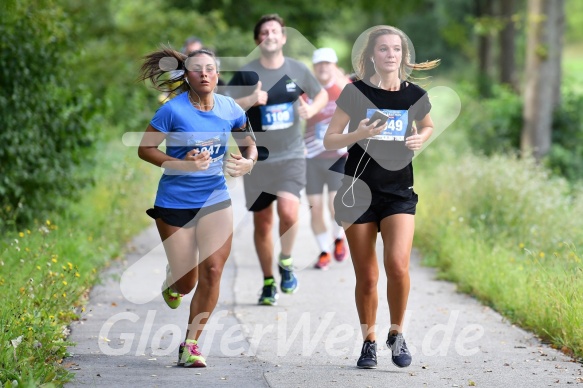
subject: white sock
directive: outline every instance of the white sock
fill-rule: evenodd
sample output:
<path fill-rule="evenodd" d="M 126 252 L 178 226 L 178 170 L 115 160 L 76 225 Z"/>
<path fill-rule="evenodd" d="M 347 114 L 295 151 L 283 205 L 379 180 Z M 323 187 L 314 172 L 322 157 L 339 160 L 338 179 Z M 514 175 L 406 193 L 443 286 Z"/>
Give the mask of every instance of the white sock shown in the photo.
<path fill-rule="evenodd" d="M 320 233 L 322 234 L 315 235 L 315 237 L 318 243 L 321 252 L 328 252 L 329 250 L 330 243 L 329 242 L 329 238 L 327 233 Z"/>
<path fill-rule="evenodd" d="M 335 238 L 333 239 L 344 238 L 344 229 L 340 226 L 333 220 L 332 225 L 332 233 L 334 237 Z"/>

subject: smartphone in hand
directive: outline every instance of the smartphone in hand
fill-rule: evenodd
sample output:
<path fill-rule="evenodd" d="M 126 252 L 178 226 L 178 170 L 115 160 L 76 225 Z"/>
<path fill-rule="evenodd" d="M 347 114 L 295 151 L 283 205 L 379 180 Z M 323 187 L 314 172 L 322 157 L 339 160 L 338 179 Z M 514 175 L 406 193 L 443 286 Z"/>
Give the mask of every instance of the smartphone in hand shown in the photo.
<path fill-rule="evenodd" d="M 366 125 L 371 125 L 374 121 L 379 120 L 380 120 L 378 124 L 374 128 L 379 127 L 387 123 L 388 119 L 388 115 L 378 110 L 373 113 L 373 114 L 369 119 L 369 120 Z"/>

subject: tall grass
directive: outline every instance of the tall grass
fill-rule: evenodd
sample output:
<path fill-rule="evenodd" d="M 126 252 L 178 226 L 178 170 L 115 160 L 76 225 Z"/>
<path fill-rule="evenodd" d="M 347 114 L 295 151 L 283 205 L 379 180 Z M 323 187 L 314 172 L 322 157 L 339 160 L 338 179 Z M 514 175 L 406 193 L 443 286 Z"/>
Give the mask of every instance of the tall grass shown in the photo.
<path fill-rule="evenodd" d="M 548 171 L 531 161 L 503 155 L 485 157 L 461 151 L 451 141 L 446 132 L 431 151 L 416 161 L 416 189 L 421 197 L 417 220 L 416 244 L 421 248 L 429 264 L 439 267 L 442 277 L 457 282 L 461 290 L 472 294 L 502 313 L 512 321 L 534 332 L 557 347 L 570 352 L 579 357 L 583 356 L 583 272 L 582 254 L 576 250 L 583 247 L 583 204 L 581 191 L 562 178 L 549 175 Z"/>
<path fill-rule="evenodd" d="M 13 231 L 0 242 L 0 292 L 2 299 L 0 311 L 0 381 L 3 386 L 12 386 L 14 381 L 20 386 L 36 386 L 44 384 L 60 385 L 73 377 L 61 364 L 66 354 L 68 325 L 71 321 L 77 319 L 89 289 L 96 282 L 99 269 L 106 265 L 111 258 L 118 257 L 128 239 L 146 226 L 148 222 L 143 210 L 151 203 L 158 171 L 137 158 L 135 150 L 123 146 L 118 139 L 101 145 L 97 150 L 98 162 L 94 169 L 96 185 L 84 194 L 81 202 L 70 206 L 64 213 L 55 214 L 48 219 L 39 220 L 28 229 Z"/>

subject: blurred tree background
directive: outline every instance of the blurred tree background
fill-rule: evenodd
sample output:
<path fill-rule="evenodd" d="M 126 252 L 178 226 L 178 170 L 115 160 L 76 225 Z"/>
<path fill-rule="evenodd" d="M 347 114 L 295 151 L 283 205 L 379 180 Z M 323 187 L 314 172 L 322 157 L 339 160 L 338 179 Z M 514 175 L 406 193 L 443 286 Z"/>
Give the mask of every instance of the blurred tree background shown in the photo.
<path fill-rule="evenodd" d="M 250 3 L 224 0 L 209 3 L 198 0 L 6 0 L 0 6 L 0 111 L 2 127 L 0 150 L 0 183 L 2 227 L 29 222 L 44 212 L 58 208 L 89 184 L 96 143 L 120 138 L 124 132 L 143 130 L 158 105 L 156 91 L 135 82 L 142 56 L 165 43 L 179 49 L 187 36 L 197 35 L 221 57 L 246 57 L 254 48 L 252 29 L 260 15 L 276 12 L 316 46 L 333 46 L 339 54 L 343 68 L 350 73 L 352 44 L 362 31 L 377 24 L 390 24 L 404 30 L 414 43 L 417 62 L 440 58 L 443 64 L 433 73 L 433 83 L 447 83 L 462 94 L 465 126 L 472 135 L 471 145 L 477 153 L 530 152 L 556 172 L 576 181 L 583 177 L 582 83 L 583 55 L 583 2 L 576 0 L 390 0 L 317 1 L 301 0 L 274 5 L 273 1 L 257 0 Z M 525 125 L 529 114 L 543 109 L 550 118 L 545 128 Z M 550 79 L 558 95 L 548 94 L 553 101 L 529 98 L 545 88 Z M 542 72 L 540 66 L 553 67 L 549 74 Z"/>

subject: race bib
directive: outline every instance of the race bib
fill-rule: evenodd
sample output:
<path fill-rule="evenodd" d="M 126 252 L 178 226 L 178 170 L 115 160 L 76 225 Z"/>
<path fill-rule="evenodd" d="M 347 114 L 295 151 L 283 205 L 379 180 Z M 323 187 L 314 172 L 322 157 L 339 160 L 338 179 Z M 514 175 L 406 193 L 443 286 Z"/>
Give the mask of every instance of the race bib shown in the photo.
<path fill-rule="evenodd" d="M 196 149 L 201 152 L 206 151 L 210 152 L 211 162 L 215 162 L 221 160 L 223 157 L 225 152 L 225 148 L 223 145 L 219 136 L 214 137 L 209 139 L 203 140 L 189 139 L 188 144 L 192 149 Z"/>
<path fill-rule="evenodd" d="M 279 130 L 288 128 L 292 126 L 294 121 L 294 112 L 293 103 L 289 102 L 285 103 L 272 105 L 266 105 L 260 106 L 262 129 L 266 131 L 269 130 Z"/>
<path fill-rule="evenodd" d="M 381 134 L 368 138 L 371 139 L 385 141 L 405 141 L 405 137 L 408 125 L 408 110 L 399 110 L 384 109 L 379 110 L 389 116 L 386 128 Z M 377 109 L 367 109 L 367 118 L 370 118 Z"/>
<path fill-rule="evenodd" d="M 326 123 L 320 122 L 315 124 L 315 139 L 323 141 L 325 135 L 328 127 L 329 123 Z"/>

